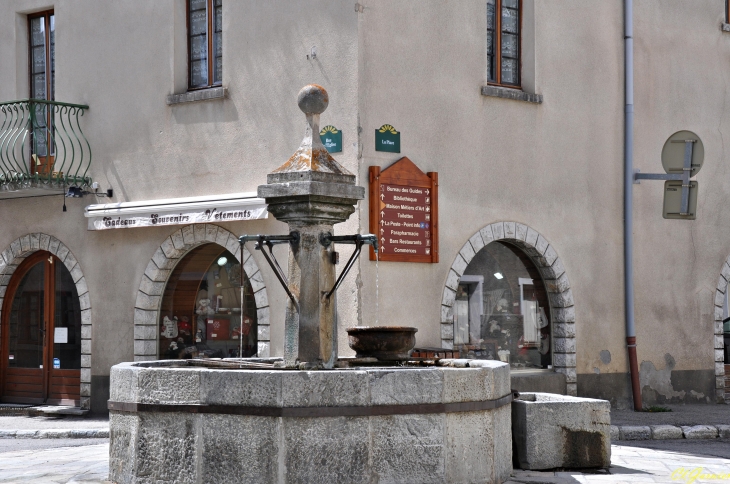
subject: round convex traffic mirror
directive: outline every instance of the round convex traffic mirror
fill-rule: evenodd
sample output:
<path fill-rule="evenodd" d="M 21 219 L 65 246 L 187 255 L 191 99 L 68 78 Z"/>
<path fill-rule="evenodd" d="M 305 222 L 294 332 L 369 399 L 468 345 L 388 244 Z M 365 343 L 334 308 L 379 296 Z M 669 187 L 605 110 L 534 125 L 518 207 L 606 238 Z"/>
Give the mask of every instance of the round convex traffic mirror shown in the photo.
<path fill-rule="evenodd" d="M 690 177 L 696 176 L 702 166 L 704 158 L 704 148 L 701 140 L 696 134 L 690 131 L 678 131 L 669 137 L 663 146 L 661 158 L 663 167 L 666 173 L 671 174 L 682 174 L 685 164 L 687 145 L 691 145 L 691 167 Z"/>

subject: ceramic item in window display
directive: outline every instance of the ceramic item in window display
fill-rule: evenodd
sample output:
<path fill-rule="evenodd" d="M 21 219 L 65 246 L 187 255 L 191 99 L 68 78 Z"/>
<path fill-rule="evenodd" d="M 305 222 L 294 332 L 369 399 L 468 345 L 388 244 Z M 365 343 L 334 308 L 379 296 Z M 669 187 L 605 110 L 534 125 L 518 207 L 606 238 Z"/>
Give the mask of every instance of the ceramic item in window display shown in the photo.
<path fill-rule="evenodd" d="M 503 298 L 499 300 L 495 309 L 495 313 L 507 313 L 508 311 L 508 301 Z"/>
<path fill-rule="evenodd" d="M 509 363 L 510 351 L 508 350 L 500 350 L 499 349 L 498 354 L 500 361 L 507 363 Z"/>
<path fill-rule="evenodd" d="M 170 339 L 178 337 L 178 321 L 176 316 L 171 320 L 168 316 L 164 316 L 162 325 L 163 329 L 160 336 Z"/>
<path fill-rule="evenodd" d="M 188 337 L 192 335 L 192 330 L 190 322 L 188 316 L 182 316 L 179 320 L 177 324 L 178 331 L 181 336 Z"/>
<path fill-rule="evenodd" d="M 203 340 L 203 333 L 202 329 L 198 329 L 196 332 L 195 337 L 195 342 L 197 343 L 201 343 Z"/>
<path fill-rule="evenodd" d="M 198 316 L 198 325 L 205 320 L 207 316 L 212 316 L 215 312 L 211 305 L 211 300 L 207 298 L 201 298 L 198 302 L 196 313 Z"/>

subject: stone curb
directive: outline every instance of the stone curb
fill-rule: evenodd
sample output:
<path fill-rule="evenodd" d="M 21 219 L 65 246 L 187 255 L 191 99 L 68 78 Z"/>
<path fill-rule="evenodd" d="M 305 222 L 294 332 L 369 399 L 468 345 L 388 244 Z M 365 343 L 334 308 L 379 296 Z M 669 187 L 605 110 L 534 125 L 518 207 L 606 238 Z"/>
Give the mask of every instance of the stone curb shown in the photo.
<path fill-rule="evenodd" d="M 109 428 L 102 429 L 86 429 L 82 430 L 76 429 L 58 429 L 36 430 L 0 430 L 0 439 L 72 439 L 95 438 L 109 438 Z"/>
<path fill-rule="evenodd" d="M 705 425 L 683 426 L 664 425 L 644 426 L 616 426 L 612 425 L 610 428 L 610 436 L 612 441 L 645 440 L 691 439 L 713 439 L 717 438 L 726 439 L 730 439 L 730 425 Z"/>

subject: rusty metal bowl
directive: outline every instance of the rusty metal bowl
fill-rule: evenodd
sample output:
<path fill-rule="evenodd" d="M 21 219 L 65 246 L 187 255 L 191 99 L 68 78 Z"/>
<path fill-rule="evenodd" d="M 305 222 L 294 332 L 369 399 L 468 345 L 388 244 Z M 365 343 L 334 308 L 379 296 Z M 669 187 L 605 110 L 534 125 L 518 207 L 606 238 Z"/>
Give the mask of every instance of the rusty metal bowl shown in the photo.
<path fill-rule="evenodd" d="M 349 346 L 356 351 L 356 356 L 360 358 L 367 357 L 373 357 L 383 361 L 399 361 L 409 359 L 416 343 L 415 334 L 418 330 L 414 327 L 399 327 L 379 326 L 373 327 L 359 326 L 347 329 Z"/>

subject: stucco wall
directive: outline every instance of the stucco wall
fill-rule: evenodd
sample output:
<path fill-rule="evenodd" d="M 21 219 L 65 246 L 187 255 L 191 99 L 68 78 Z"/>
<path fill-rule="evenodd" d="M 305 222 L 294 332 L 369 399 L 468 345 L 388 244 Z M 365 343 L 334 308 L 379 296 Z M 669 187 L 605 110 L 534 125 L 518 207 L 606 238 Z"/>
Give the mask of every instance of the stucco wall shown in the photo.
<path fill-rule="evenodd" d="M 617 392 L 625 392 L 626 356 L 623 305 L 623 2 L 523 1 L 535 24 L 525 26 L 525 85 L 544 97 L 541 105 L 480 95 L 486 80 L 486 8 L 484 0 L 449 2 L 359 0 L 358 4 L 333 0 L 286 2 L 226 1 L 223 8 L 224 100 L 167 105 L 165 98 L 186 88 L 184 0 L 110 2 L 9 0 L 0 6 L 0 71 L 0 102 L 27 96 L 26 12 L 56 8 L 56 100 L 90 105 L 82 124 L 94 152 L 91 177 L 115 193 L 114 202 L 252 191 L 296 150 L 304 131 L 304 118 L 296 106 L 296 92 L 311 81 L 327 88 L 331 102 L 321 121 L 343 130 L 343 152 L 334 156 L 366 185 L 368 165 L 387 166 L 406 155 L 424 171 L 440 172 L 440 260 L 439 264 L 379 263 L 379 318 L 376 314 L 375 263 L 363 258 L 338 292 L 341 354 L 350 354 L 344 328 L 356 324 L 417 325 L 419 346 L 440 346 L 441 298 L 450 266 L 467 239 L 488 224 L 507 220 L 525 224 L 546 237 L 559 254 L 570 280 L 575 306 L 578 389 L 591 394 L 608 379 Z M 634 187 L 635 227 L 636 320 L 639 362 L 645 362 L 644 382 L 655 392 L 672 395 L 672 372 L 683 372 L 690 387 L 693 373 L 714 371 L 714 315 L 717 278 L 730 251 L 724 228 L 730 223 L 723 194 L 728 192 L 724 148 L 730 36 L 719 29 L 724 15 L 723 0 L 671 1 L 648 0 L 635 3 L 635 166 L 645 172 L 661 172 L 659 154 L 666 138 L 679 129 L 690 129 L 702 138 L 706 152 L 696 222 L 661 219 L 662 182 L 645 182 Z M 0 201 L 0 250 L 27 232 L 44 232 L 59 238 L 76 254 L 88 281 L 94 314 L 92 374 L 106 376 L 112 364 L 133 359 L 133 305 L 146 264 L 174 227 L 87 232 L 82 207 L 111 200 L 87 198 L 68 201 L 68 213 L 61 213 L 61 197 Z M 272 355 L 282 354 L 284 293 L 258 253 L 253 251 L 270 293 Z M 374 130 L 387 122 L 400 131 L 402 154 L 374 152 Z M 221 224 L 233 233 L 285 233 L 286 227 L 271 218 L 265 221 Z M 369 232 L 366 200 L 349 222 L 336 228 L 340 233 Z M 676 364 L 665 373 L 668 353 Z M 341 247 L 341 261 L 347 261 L 348 247 Z M 306 57 L 316 45 L 317 59 Z"/>

